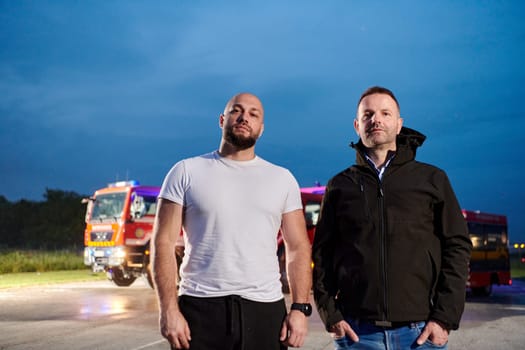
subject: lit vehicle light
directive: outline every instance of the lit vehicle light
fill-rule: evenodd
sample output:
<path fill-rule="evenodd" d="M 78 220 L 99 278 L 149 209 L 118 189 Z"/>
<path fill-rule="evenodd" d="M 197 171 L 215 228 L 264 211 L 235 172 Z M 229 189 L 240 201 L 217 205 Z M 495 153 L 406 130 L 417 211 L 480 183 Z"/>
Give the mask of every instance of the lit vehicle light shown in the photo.
<path fill-rule="evenodd" d="M 125 250 L 121 247 L 118 247 L 111 250 L 108 250 L 109 254 L 108 261 L 108 265 L 111 266 L 119 266 L 123 264 L 125 260 L 126 254 Z"/>
<path fill-rule="evenodd" d="M 128 181 L 120 181 L 108 184 L 108 187 L 112 188 L 115 187 L 135 186 L 136 186 L 140 185 L 139 181 L 135 180 L 130 180 Z"/>
<path fill-rule="evenodd" d="M 126 252 L 122 248 L 118 248 L 114 250 L 114 254 L 113 255 L 114 257 L 123 258 L 126 256 Z"/>

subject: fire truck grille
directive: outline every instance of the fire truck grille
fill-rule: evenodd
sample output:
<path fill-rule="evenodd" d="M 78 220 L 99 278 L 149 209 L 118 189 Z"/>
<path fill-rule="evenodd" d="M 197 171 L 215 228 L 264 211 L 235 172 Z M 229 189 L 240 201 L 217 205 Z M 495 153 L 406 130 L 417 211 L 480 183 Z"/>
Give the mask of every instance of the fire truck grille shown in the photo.
<path fill-rule="evenodd" d="M 91 241 L 94 242 L 107 242 L 112 240 L 112 238 L 113 232 L 111 231 L 107 232 L 91 232 Z"/>

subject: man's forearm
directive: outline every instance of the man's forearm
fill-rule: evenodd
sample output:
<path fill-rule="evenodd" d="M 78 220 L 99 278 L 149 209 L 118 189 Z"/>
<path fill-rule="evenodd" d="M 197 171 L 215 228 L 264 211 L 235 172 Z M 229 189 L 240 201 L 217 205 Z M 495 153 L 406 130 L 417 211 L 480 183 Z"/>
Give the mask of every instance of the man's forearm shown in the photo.
<path fill-rule="evenodd" d="M 158 242 L 155 246 L 152 256 L 153 260 L 153 266 L 152 268 L 154 281 L 160 309 L 163 310 L 169 310 L 178 309 L 177 298 L 177 282 L 178 278 L 177 263 L 175 253 L 175 249 L 170 249 L 170 244 L 162 244 L 162 242 Z"/>
<path fill-rule="evenodd" d="M 168 201 L 161 198 L 158 203 L 153 235 L 151 243 L 152 247 L 152 269 L 155 286 L 161 312 L 178 309 L 177 296 L 177 283 L 178 275 L 175 249 L 178 236 L 181 230 L 182 214 L 182 206 L 173 202 Z"/>
<path fill-rule="evenodd" d="M 311 255 L 311 250 L 309 244 L 302 247 L 298 247 L 294 249 L 288 249 L 286 254 L 288 278 L 292 297 L 292 302 L 302 303 L 306 303 L 309 301 L 310 291 L 312 286 Z"/>

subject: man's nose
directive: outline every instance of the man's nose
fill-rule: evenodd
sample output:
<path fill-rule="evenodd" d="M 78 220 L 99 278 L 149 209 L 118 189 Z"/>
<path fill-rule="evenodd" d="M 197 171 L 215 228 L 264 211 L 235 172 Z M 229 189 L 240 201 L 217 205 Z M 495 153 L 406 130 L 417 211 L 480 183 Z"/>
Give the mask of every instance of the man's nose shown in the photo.
<path fill-rule="evenodd" d="M 240 112 L 240 113 L 236 119 L 236 121 L 240 123 L 241 122 L 245 121 L 246 120 L 245 116 L 245 112 Z"/>
<path fill-rule="evenodd" d="M 378 113 L 374 113 L 371 117 L 370 119 L 371 123 L 378 123 L 382 120 L 381 119 Z"/>

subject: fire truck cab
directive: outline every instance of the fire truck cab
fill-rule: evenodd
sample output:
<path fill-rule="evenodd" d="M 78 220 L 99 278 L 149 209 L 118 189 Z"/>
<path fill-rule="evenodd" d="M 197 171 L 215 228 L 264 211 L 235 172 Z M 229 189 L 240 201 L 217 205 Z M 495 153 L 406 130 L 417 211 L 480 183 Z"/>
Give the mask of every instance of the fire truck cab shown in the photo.
<path fill-rule="evenodd" d="M 106 272 L 109 280 L 113 281 L 117 286 L 129 286 L 140 276 L 145 275 L 152 287 L 152 280 L 150 270 L 149 247 L 156 211 L 157 198 L 160 188 L 152 186 L 142 186 L 136 181 L 123 181 L 111 183 L 106 187 L 98 190 L 92 196 L 83 200 L 87 205 L 86 218 L 85 216 L 86 226 L 84 234 L 84 264 L 90 266 L 94 272 Z"/>

